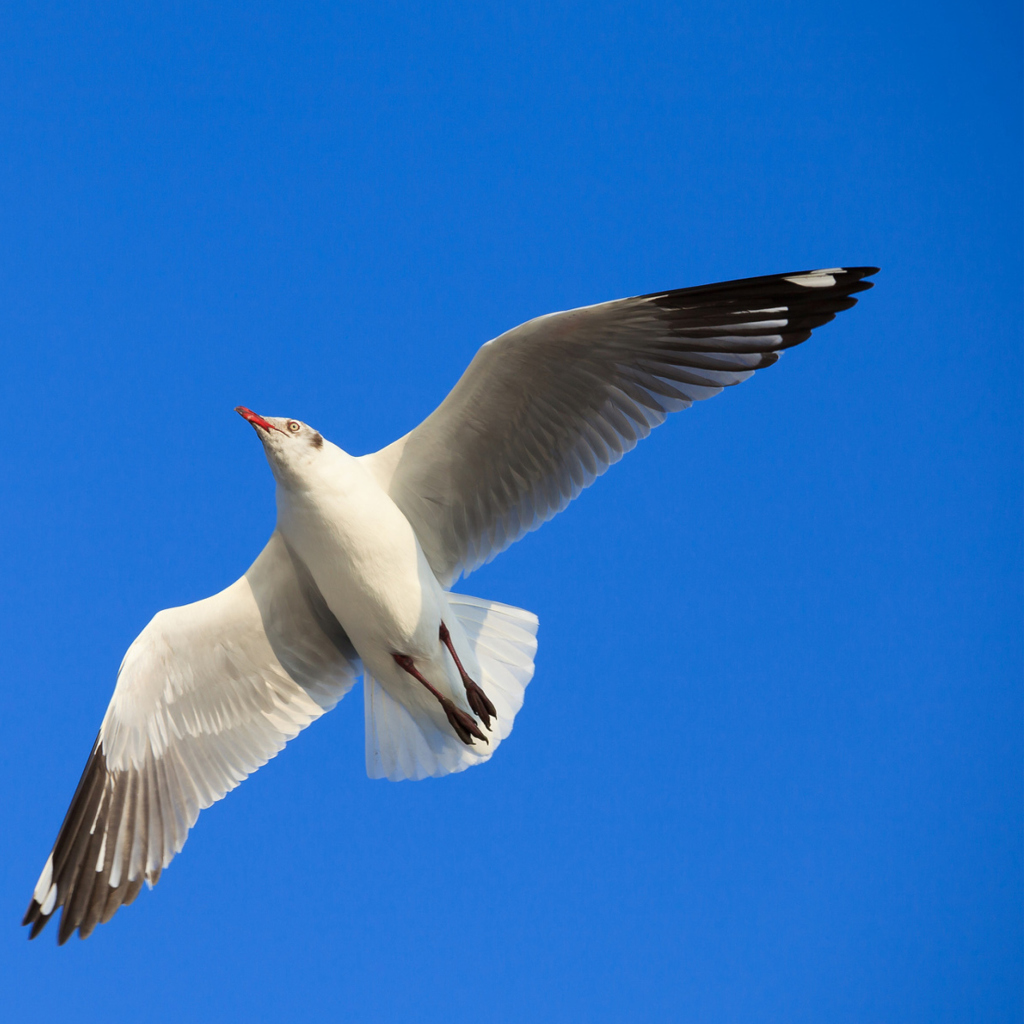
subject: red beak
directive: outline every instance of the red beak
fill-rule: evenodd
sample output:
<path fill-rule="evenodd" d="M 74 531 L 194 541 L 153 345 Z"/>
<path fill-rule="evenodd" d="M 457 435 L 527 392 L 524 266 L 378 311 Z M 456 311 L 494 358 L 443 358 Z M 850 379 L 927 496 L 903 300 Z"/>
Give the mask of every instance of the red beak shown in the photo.
<path fill-rule="evenodd" d="M 242 417 L 255 426 L 259 427 L 268 432 L 272 430 L 280 430 L 281 429 L 275 426 L 251 410 L 243 406 L 238 406 L 235 409 Z"/>

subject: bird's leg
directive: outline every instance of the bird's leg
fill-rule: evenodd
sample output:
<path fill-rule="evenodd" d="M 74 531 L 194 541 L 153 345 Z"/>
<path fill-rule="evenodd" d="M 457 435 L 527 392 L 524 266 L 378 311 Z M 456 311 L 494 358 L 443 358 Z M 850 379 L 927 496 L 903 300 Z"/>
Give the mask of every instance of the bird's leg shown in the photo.
<path fill-rule="evenodd" d="M 446 646 L 454 660 L 464 685 L 468 701 L 475 714 L 482 720 L 486 728 L 490 730 L 492 717 L 497 717 L 495 708 L 483 690 L 466 672 L 454 648 L 448 628 L 442 621 L 440 626 L 439 637 L 442 643 Z"/>
<path fill-rule="evenodd" d="M 468 745 L 473 745 L 473 736 L 489 744 L 489 741 L 472 717 L 454 705 L 450 699 L 444 696 L 419 672 L 410 656 L 396 653 L 391 656 L 401 668 L 429 690 L 441 705 L 449 722 L 462 742 Z"/>

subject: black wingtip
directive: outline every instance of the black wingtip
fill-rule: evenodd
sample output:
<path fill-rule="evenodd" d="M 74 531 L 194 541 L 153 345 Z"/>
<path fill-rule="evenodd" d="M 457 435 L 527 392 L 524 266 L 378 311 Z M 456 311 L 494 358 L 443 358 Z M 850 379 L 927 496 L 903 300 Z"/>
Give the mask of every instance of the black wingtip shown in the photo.
<path fill-rule="evenodd" d="M 61 909 L 57 943 L 62 946 L 79 922 L 73 924 L 68 912 L 68 902 L 74 893 L 83 865 L 88 859 L 86 852 L 90 842 L 94 843 L 98 837 L 89 831 L 89 825 L 94 819 L 103 796 L 104 784 L 108 774 L 98 735 L 50 855 L 52 862 L 52 884 L 57 886 L 57 893 L 48 913 L 43 914 L 43 906 L 49 903 L 48 899 L 42 905 L 33 897 L 23 920 L 23 926 L 31 925 L 30 940 L 35 938 L 45 927 L 56 911 Z M 87 881 L 93 882 L 92 872 L 86 872 Z"/>
<path fill-rule="evenodd" d="M 741 297 L 748 299 L 789 294 L 803 297 L 802 301 L 812 299 L 815 303 L 821 299 L 835 300 L 836 295 L 850 295 L 872 288 L 874 282 L 863 280 L 879 272 L 878 267 L 838 267 L 814 268 L 739 279 L 645 294 L 635 298 L 652 300 L 661 305 L 671 305 L 697 297 L 704 299 L 715 297 L 727 302 L 737 300 Z M 819 278 L 830 273 L 834 279 L 832 284 L 812 286 L 796 279 Z"/>
<path fill-rule="evenodd" d="M 874 276 L 880 272 L 880 268 L 876 267 L 857 267 L 855 268 L 844 268 L 845 274 L 854 276 L 858 281 L 860 286 L 857 290 L 865 290 L 872 287 L 875 282 L 864 279 Z"/>

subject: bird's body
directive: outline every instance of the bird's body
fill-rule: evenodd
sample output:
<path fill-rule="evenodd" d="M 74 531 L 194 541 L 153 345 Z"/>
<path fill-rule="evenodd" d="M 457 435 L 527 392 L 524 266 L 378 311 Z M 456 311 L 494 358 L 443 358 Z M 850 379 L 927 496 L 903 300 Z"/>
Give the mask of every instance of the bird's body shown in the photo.
<path fill-rule="evenodd" d="M 277 525 L 262 553 L 240 580 L 203 602 L 158 612 L 127 651 L 92 753 L 24 918 L 33 938 L 61 907 L 60 943 L 77 929 L 82 937 L 134 899 L 144 881 L 152 885 L 183 844 L 201 809 L 219 799 L 346 694 L 359 676 L 363 676 L 367 772 L 393 780 L 443 776 L 487 761 L 509 735 L 534 670 L 537 618 L 528 611 L 450 591 L 452 584 L 549 519 L 672 413 L 744 381 L 855 302 L 875 268 L 832 268 L 661 292 L 539 317 L 483 345 L 448 397 L 423 423 L 382 451 L 355 458 L 300 421 L 262 416 L 239 406 L 260 437 L 277 484 Z"/>
<path fill-rule="evenodd" d="M 328 441 L 296 486 L 279 481 L 277 489 L 278 528 L 312 574 L 331 611 L 337 617 L 367 667 L 382 672 L 393 650 L 421 656 L 438 643 L 436 621 L 432 631 L 427 618 L 434 622 L 439 612 L 440 587 L 425 559 L 413 528 L 391 498 L 382 490 L 362 463 Z"/>
<path fill-rule="evenodd" d="M 413 658 L 422 674 L 456 704 L 465 704 L 457 670 L 439 638 L 439 623 L 447 619 L 461 633 L 454 616 L 449 613 L 446 593 L 429 566 L 412 525 L 363 462 L 326 440 L 314 456 L 289 473 L 278 473 L 277 493 L 278 528 L 288 545 L 308 568 L 325 602 L 349 638 L 366 670 L 397 698 L 409 700 L 415 689 L 393 658 L 395 652 Z"/>

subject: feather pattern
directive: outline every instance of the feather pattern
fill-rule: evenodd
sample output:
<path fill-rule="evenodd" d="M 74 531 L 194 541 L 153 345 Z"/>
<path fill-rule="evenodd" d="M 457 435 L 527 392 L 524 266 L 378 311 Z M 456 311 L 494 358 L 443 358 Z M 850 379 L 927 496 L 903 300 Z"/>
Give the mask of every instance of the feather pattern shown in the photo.
<path fill-rule="evenodd" d="M 838 268 L 754 278 L 640 296 L 538 317 L 483 345 L 443 404 L 409 434 L 365 459 L 376 477 L 412 523 L 432 568 L 445 587 L 489 560 L 527 532 L 551 518 L 670 414 L 744 381 L 857 301 L 851 296 L 872 286 L 862 279 L 876 272 L 874 268 Z"/>
<path fill-rule="evenodd" d="M 63 907 L 57 941 L 63 943 L 77 929 L 82 938 L 134 900 L 144 882 L 152 886 L 182 846 L 201 809 L 210 806 L 283 748 L 298 732 L 336 704 L 352 685 L 361 669 L 357 655 L 302 564 L 277 531 L 246 575 L 221 593 L 194 604 L 159 612 L 128 650 L 119 671 L 116 688 L 81 779 L 24 919 L 35 938 L 58 908 Z"/>

